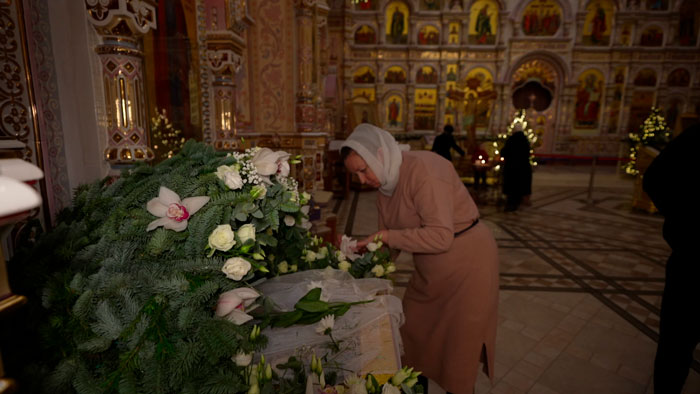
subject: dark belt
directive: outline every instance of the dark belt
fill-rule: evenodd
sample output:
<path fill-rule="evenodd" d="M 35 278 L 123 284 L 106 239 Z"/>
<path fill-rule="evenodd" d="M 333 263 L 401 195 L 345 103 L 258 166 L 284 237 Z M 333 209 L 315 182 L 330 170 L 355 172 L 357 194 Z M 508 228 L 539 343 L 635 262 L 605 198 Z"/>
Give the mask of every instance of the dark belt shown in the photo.
<path fill-rule="evenodd" d="M 455 233 L 454 236 L 455 238 L 471 229 L 480 222 L 478 218 L 474 221 L 473 221 L 471 225 L 464 229 L 460 231 Z"/>

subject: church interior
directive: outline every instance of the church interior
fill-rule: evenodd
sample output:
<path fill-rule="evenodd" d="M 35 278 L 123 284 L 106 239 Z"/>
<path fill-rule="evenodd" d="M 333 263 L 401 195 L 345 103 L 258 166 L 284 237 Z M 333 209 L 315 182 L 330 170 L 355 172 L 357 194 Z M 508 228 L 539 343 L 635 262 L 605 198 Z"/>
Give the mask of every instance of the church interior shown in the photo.
<path fill-rule="evenodd" d="M 265 264 L 276 266 L 273 277 L 288 272 L 270 252 L 277 242 L 271 228 L 289 220 L 332 244 L 343 234 L 359 240 L 377 233 L 377 193 L 344 168 L 339 147 L 359 124 L 368 123 L 388 131 L 401 146 L 412 151 L 429 150 L 448 124 L 464 154 L 452 156 L 454 168 L 479 208 L 480 218 L 494 234 L 500 259 L 495 371 L 477 376 L 474 393 L 570 394 L 574 393 L 652 394 L 666 261 L 672 250 L 662 237 L 664 218 L 642 188 L 644 172 L 661 149 L 700 117 L 700 0 L 5 0 L 0 2 L 0 181 L 0 206 L 0 226 L 0 393 L 41 392 L 49 383 L 27 381 L 23 329 L 48 315 L 49 284 L 64 273 L 96 276 L 115 263 L 58 267 L 49 272 L 32 262 L 42 241 L 80 227 L 103 235 L 107 226 L 139 238 L 99 213 L 86 214 L 97 183 L 116 211 L 136 193 L 129 182 L 159 174 L 180 187 L 179 207 L 205 189 L 203 170 L 181 168 L 185 156 L 207 170 L 217 160 L 249 160 L 260 148 L 286 152 L 285 163 L 296 205 L 311 201 L 304 214 L 282 205 L 270 230 L 259 236 L 249 283 L 265 281 Z M 43 357 L 36 375 L 56 380 L 79 357 L 93 369 L 76 368 L 61 392 L 129 392 L 129 376 L 113 378 L 107 386 L 88 386 L 89 375 L 101 376 L 99 357 L 116 357 L 119 368 L 150 368 L 116 350 L 138 323 L 114 334 L 110 345 L 81 344 L 57 366 L 60 356 Z M 502 147 L 516 124 L 526 133 L 531 148 L 532 192 L 516 212 L 504 211 Z M 97 239 L 88 233 L 75 244 L 42 251 L 50 259 L 82 261 L 111 237 Z M 412 253 L 403 253 L 387 267 L 395 298 L 401 300 L 415 270 Z M 149 260 L 182 242 L 188 257 L 190 241 L 157 230 L 142 254 L 128 256 Z M 700 393 L 700 348 L 696 347 L 682 393 Z M 255 392 L 249 366 L 230 390 L 193 392 Z M 262 221 L 262 210 L 233 207 L 219 215 Z M 260 386 L 272 390 L 261 349 Z M 79 328 L 48 321 L 57 335 Z M 140 224 L 144 215 L 123 208 L 123 217 Z M 195 210 L 187 209 L 183 221 L 197 227 Z M 89 279 L 79 286 L 65 278 L 64 289 L 89 288 Z M 260 346 L 254 326 L 245 346 Z M 385 339 L 399 348 L 398 326 Z M 78 289 L 66 308 L 77 315 Z M 143 180 L 144 193 L 158 194 L 158 187 Z M 427 390 L 432 394 L 447 392 L 432 380 Z M 107 313 L 94 301 L 98 324 Z M 24 277 L 37 276 L 33 287 L 25 287 Z M 202 283 L 183 273 L 192 287 Z M 142 310 L 158 308 L 152 299 Z M 269 197 L 278 190 L 268 182 Z M 146 207 L 146 197 L 132 197 Z M 217 298 L 206 298 L 212 310 Z M 230 189 L 228 178 L 216 172 Z"/>

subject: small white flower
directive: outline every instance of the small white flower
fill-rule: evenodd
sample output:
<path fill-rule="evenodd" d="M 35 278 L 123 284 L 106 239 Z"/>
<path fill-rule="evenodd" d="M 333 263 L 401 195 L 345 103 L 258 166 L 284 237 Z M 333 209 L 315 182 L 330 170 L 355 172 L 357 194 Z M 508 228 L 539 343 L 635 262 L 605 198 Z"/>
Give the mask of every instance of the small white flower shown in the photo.
<path fill-rule="evenodd" d="M 233 358 L 237 366 L 245 367 L 249 365 L 252 361 L 253 353 L 244 353 L 240 350 Z"/>
<path fill-rule="evenodd" d="M 248 321 L 253 319 L 253 317 L 245 313 L 245 309 L 251 305 L 259 296 L 258 292 L 250 288 L 238 288 L 220 294 L 215 313 L 219 317 L 224 317 L 228 320 L 234 322 L 236 325 L 240 325 Z"/>
<path fill-rule="evenodd" d="M 392 273 L 396 271 L 396 267 L 394 263 L 389 263 L 386 268 L 386 272 L 387 274 Z"/>
<path fill-rule="evenodd" d="M 344 383 L 348 389 L 345 394 L 367 394 L 366 381 L 360 377 L 354 376 L 346 379 Z"/>
<path fill-rule="evenodd" d="M 338 261 L 341 261 L 346 260 L 346 257 L 344 253 L 340 250 L 336 250 L 335 252 L 335 256 Z"/>
<path fill-rule="evenodd" d="M 373 267 L 371 271 L 376 277 L 382 277 L 385 273 L 384 267 L 378 264 Z"/>
<path fill-rule="evenodd" d="M 338 267 L 341 271 L 345 271 L 346 272 L 350 270 L 351 264 L 347 261 L 341 261 L 340 263 L 339 261 Z"/>
<path fill-rule="evenodd" d="M 294 226 L 296 222 L 295 218 L 294 217 L 290 215 L 286 215 L 284 218 L 284 223 L 288 226 Z"/>
<path fill-rule="evenodd" d="M 304 218 L 303 217 L 300 227 L 306 230 L 309 230 L 312 226 L 312 224 L 308 219 Z"/>
<path fill-rule="evenodd" d="M 225 224 L 223 225 L 219 225 L 213 230 L 208 239 L 208 246 L 212 249 L 220 250 L 225 252 L 229 250 L 236 244 L 234 232 L 229 224 Z"/>
<path fill-rule="evenodd" d="M 300 208 L 301 212 L 305 215 L 308 215 L 310 210 L 310 206 L 309 205 L 305 205 Z"/>
<path fill-rule="evenodd" d="M 289 271 L 292 272 L 297 272 L 298 268 L 299 267 L 295 264 L 289 266 Z"/>
<path fill-rule="evenodd" d="M 332 330 L 334 327 L 334 315 L 330 314 L 322 318 L 316 328 L 316 332 L 319 334 L 325 334 L 327 330 Z"/>
<path fill-rule="evenodd" d="M 146 230 L 151 231 L 156 228 L 162 226 L 166 229 L 170 229 L 180 233 L 187 228 L 188 218 L 202 208 L 211 198 L 206 196 L 192 197 L 181 200 L 178 194 L 164 186 L 160 186 L 158 197 L 151 199 L 147 204 L 147 209 L 149 213 L 160 218 L 149 223 Z"/>
<path fill-rule="evenodd" d="M 385 383 L 382 387 L 382 394 L 401 394 L 401 393 L 400 389 L 396 387 L 389 383 Z"/>
<path fill-rule="evenodd" d="M 252 266 L 248 261 L 240 257 L 234 257 L 227 260 L 222 268 L 222 272 L 225 273 L 227 278 L 237 281 L 240 281 L 250 270 Z"/>
<path fill-rule="evenodd" d="M 375 252 L 379 247 L 377 243 L 371 242 L 367 244 L 366 247 L 369 252 Z"/>
<path fill-rule="evenodd" d="M 244 244 L 249 240 L 253 239 L 251 240 L 255 241 L 256 237 L 256 230 L 254 225 L 249 223 L 242 226 L 237 230 L 237 234 L 242 243 Z"/>
<path fill-rule="evenodd" d="M 328 251 L 327 247 L 320 247 L 317 253 L 317 259 L 323 259 L 327 257 L 328 255 Z"/>

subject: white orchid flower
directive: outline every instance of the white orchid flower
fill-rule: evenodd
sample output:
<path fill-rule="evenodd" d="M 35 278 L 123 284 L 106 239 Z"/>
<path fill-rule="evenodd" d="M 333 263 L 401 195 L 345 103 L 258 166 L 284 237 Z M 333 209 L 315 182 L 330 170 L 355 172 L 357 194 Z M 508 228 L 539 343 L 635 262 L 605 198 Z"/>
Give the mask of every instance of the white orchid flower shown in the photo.
<path fill-rule="evenodd" d="M 316 328 L 316 332 L 321 335 L 325 334 L 328 330 L 332 330 L 334 327 L 334 316 L 335 315 L 331 314 L 322 318 Z"/>
<path fill-rule="evenodd" d="M 268 148 L 262 148 L 256 152 L 256 153 L 251 160 L 256 169 L 256 170 L 265 183 L 271 184 L 272 183 L 268 177 L 272 175 L 288 176 L 290 168 L 288 161 L 290 154 L 283 151 L 279 151 L 275 152 Z"/>
<path fill-rule="evenodd" d="M 352 261 L 361 256 L 354 251 L 357 249 L 357 240 L 353 240 L 353 239 L 345 235 L 343 235 L 341 239 L 340 251 L 350 260 Z"/>
<path fill-rule="evenodd" d="M 147 227 L 147 231 L 151 231 L 156 228 L 162 226 L 166 229 L 170 229 L 180 233 L 187 228 L 188 218 L 202 208 L 211 198 L 207 196 L 192 197 L 181 200 L 178 194 L 164 186 L 160 186 L 158 197 L 150 200 L 147 204 L 147 211 L 160 218 L 151 222 Z"/>
<path fill-rule="evenodd" d="M 224 317 L 237 325 L 241 325 L 254 318 L 246 313 L 246 308 L 247 308 L 259 297 L 259 293 L 253 289 L 242 287 L 225 292 L 220 295 L 218 300 L 215 314 L 219 317 Z"/>

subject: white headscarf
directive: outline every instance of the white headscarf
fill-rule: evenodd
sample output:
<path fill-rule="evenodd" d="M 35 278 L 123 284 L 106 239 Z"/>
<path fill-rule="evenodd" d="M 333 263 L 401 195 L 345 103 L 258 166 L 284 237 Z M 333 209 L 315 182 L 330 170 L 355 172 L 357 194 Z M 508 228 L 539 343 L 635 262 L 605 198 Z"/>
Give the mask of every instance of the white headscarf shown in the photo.
<path fill-rule="evenodd" d="M 382 129 L 370 124 L 363 123 L 357 126 L 341 147 L 349 147 L 362 157 L 377 177 L 381 185 L 379 190 L 383 195 L 391 196 L 399 180 L 399 171 L 402 161 L 402 154 L 399 145 L 390 133 Z"/>

